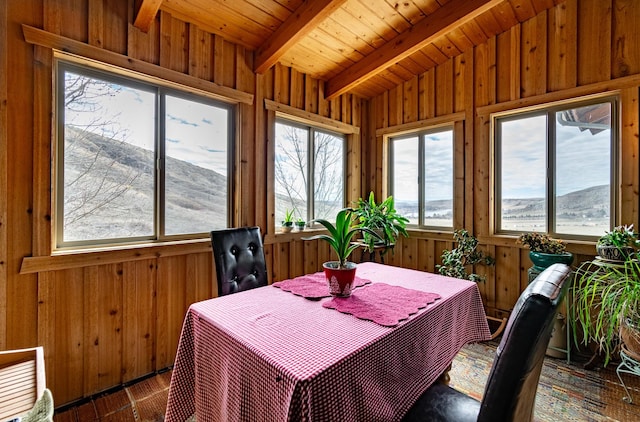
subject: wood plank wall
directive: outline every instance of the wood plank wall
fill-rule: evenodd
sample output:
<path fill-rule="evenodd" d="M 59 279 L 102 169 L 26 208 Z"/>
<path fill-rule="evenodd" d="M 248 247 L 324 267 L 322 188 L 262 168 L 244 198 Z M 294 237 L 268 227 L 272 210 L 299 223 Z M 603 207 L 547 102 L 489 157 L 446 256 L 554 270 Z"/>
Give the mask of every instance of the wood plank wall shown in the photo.
<path fill-rule="evenodd" d="M 496 266 L 488 270 L 486 282 L 480 284 L 488 314 L 496 316 L 506 315 L 527 283 L 527 269 L 531 266 L 527 250 L 515 246 L 515 237 L 492 235 L 490 227 L 490 161 L 489 112 L 537 104 L 611 90 L 620 90 L 621 116 L 620 222 L 638 227 L 638 192 L 640 188 L 638 165 L 638 78 L 629 77 L 640 73 L 640 2 L 629 0 L 567 0 L 561 4 L 489 39 L 484 43 L 370 100 L 369 132 L 461 111 L 465 113 L 465 131 L 464 148 L 455 151 L 455 161 L 464 163 L 464 193 L 456 192 L 457 212 L 464 216 L 461 226 L 478 236 L 483 248 L 497 260 Z M 449 233 L 412 233 L 411 239 L 402 241 L 400 251 L 392 260 L 395 264 L 433 271 L 442 250 L 451 246 Z M 363 149 L 364 185 L 370 186 L 378 192 L 383 192 L 382 163 L 383 138 L 373 136 Z M 592 242 L 569 242 L 569 250 L 576 254 L 576 263 L 591 258 L 596 252 Z"/>
<path fill-rule="evenodd" d="M 331 101 L 324 100 L 323 83 L 280 64 L 264 75 L 253 74 L 253 53 L 161 11 L 146 35 L 131 25 L 134 1 L 88 0 L 26 0 L 22 2 L 0 1 L 0 210 L 0 350 L 44 345 L 47 384 L 59 406 L 113 387 L 172 365 L 185 312 L 191 303 L 215 296 L 213 264 L 208 240 L 197 246 L 167 246 L 146 250 L 142 248 L 107 254 L 101 252 L 63 258 L 49 257 L 51 249 L 51 159 L 52 50 L 24 42 L 21 25 L 26 24 L 77 41 L 254 95 L 254 104 L 241 104 L 236 165 L 234 225 L 261 225 L 271 282 L 320 269 L 319 265 L 330 257 L 328 248 L 315 242 L 302 242 L 299 235 L 274 235 L 272 227 L 268 227 L 267 150 L 269 143 L 264 98 L 359 127 L 367 108 L 366 101 L 347 94 Z M 349 200 L 356 200 L 361 189 L 360 146 L 359 137 L 349 144 Z M 24 257 L 43 264 L 39 269 L 20 272 Z"/>
<path fill-rule="evenodd" d="M 48 382 L 58 406 L 169 366 L 173 361 L 184 313 L 190 303 L 213 296 L 213 271 L 209 246 L 126 251 L 110 255 L 81 256 L 64 265 L 20 274 L 23 257 L 47 258 L 50 250 L 51 124 L 51 50 L 25 43 L 20 25 L 24 24 L 254 95 L 254 105 L 240 105 L 241 119 L 237 161 L 235 225 L 260 225 L 265 233 L 266 252 L 271 282 L 315 270 L 330 256 L 326 245 L 301 241 L 299 235 L 275 235 L 268 226 L 267 151 L 271 142 L 262 100 L 268 99 L 360 127 L 361 137 L 349 145 L 349 200 L 373 191 L 383 193 L 382 141 L 374 135 L 378 129 L 463 111 L 463 142 L 456 146 L 456 159 L 463 163 L 459 213 L 461 224 L 478 235 L 485 249 L 499 260 L 495 268 L 487 270 L 487 281 L 480 286 L 489 313 L 498 316 L 509 310 L 526 283 L 527 251 L 514 246 L 514 238 L 491 236 L 489 220 L 489 148 L 487 108 L 518 105 L 521 101 L 620 88 L 622 108 L 621 222 L 638 224 L 638 86 L 623 81 L 640 73 L 640 4 L 635 0 L 569 0 L 531 19 L 369 101 L 348 95 L 325 102 L 322 83 L 280 64 L 264 75 L 253 74 L 253 53 L 162 12 L 146 35 L 132 27 L 133 1 L 115 2 L 108 0 L 27 0 L 20 2 L 0 1 L 0 47 L 0 350 L 44 345 Z M 394 265 L 433 271 L 443 250 L 452 246 L 450 233 L 411 233 L 387 259 Z M 570 243 L 570 248 L 582 260 L 593 254 L 593 244 Z"/>

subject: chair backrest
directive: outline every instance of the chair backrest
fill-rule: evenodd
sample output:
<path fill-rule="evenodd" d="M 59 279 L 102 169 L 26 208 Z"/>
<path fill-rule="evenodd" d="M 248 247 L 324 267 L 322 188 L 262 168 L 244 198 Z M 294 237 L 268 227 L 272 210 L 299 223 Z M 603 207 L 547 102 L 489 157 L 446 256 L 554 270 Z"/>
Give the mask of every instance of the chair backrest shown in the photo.
<path fill-rule="evenodd" d="M 511 314 L 501 340 L 486 384 L 479 414 L 478 421 L 530 421 L 533 417 L 534 403 L 545 353 L 547 349 L 558 308 L 568 288 L 571 271 L 569 267 L 563 264 L 554 264 L 541 273 L 521 294 Z"/>
<path fill-rule="evenodd" d="M 212 246 L 215 262 L 218 285 L 218 296 L 221 296 L 262 286 L 266 286 L 268 282 L 262 239 L 259 227 L 243 227 L 211 231 Z"/>

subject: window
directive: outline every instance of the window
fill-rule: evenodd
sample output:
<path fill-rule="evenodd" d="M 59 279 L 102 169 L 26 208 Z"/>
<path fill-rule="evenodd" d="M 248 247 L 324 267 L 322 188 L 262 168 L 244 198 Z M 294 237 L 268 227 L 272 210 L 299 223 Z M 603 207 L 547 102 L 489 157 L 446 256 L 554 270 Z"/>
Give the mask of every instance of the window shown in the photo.
<path fill-rule="evenodd" d="M 527 112 L 494 117 L 496 162 L 496 227 L 498 232 L 515 232 L 536 231 L 559 235 L 580 236 L 599 236 L 612 227 L 615 179 L 614 162 L 615 117 L 616 104 L 615 99 L 610 98 L 587 102 L 568 104 Z"/>
<path fill-rule="evenodd" d="M 439 128 L 439 129 L 390 138 L 390 193 L 393 195 L 396 209 L 418 227 L 453 228 L 453 193 L 454 187 L 453 128 Z"/>
<path fill-rule="evenodd" d="M 322 218 L 333 221 L 339 209 L 344 208 L 345 198 L 344 178 L 346 137 L 343 135 L 285 120 L 277 119 L 275 126 L 275 222 L 283 221 L 286 210 L 293 210 L 295 219 L 309 221 L 316 218 Z"/>
<path fill-rule="evenodd" d="M 163 86 L 63 61 L 57 61 L 57 104 L 58 130 L 56 186 L 56 239 L 58 247 L 80 246 L 201 237 L 212 229 L 228 227 L 229 180 L 234 108 L 230 105 Z"/>

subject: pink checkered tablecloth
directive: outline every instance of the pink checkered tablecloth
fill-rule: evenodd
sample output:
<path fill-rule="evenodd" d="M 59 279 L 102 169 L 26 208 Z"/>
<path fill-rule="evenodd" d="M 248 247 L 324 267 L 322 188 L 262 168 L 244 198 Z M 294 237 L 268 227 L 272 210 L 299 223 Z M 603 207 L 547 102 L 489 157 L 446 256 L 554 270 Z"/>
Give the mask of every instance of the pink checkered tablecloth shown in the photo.
<path fill-rule="evenodd" d="M 322 306 L 329 298 L 313 301 L 272 286 L 259 288 L 192 304 L 185 318 L 172 376 L 165 421 L 183 422 L 195 414 L 197 422 L 252 421 L 398 421 L 422 392 L 438 378 L 464 344 L 490 339 L 490 334 L 480 295 L 475 283 L 424 272 L 373 263 L 358 264 L 358 276 L 373 281 L 438 294 L 441 298 L 393 327 L 388 327 Z"/>

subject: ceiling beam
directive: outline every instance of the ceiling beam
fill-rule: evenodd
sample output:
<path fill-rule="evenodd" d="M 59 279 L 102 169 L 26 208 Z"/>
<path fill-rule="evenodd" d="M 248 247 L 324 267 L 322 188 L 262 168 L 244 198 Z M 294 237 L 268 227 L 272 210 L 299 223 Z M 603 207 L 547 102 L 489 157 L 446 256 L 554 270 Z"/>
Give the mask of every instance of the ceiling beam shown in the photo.
<path fill-rule="evenodd" d="M 347 0 L 306 0 L 301 6 L 297 8 L 287 20 L 256 50 L 255 69 L 255 73 L 264 73 L 277 63 L 280 58 L 286 53 L 288 49 L 312 31 L 323 21 L 336 10 L 344 4 Z"/>
<path fill-rule="evenodd" d="M 328 81 L 325 90 L 327 99 L 332 99 L 352 89 L 359 84 L 421 49 L 443 34 L 474 19 L 481 14 L 503 2 L 505 0 L 452 0 L 447 3 L 420 21 L 415 25 L 388 42 Z"/>
<path fill-rule="evenodd" d="M 135 17 L 133 25 L 137 28 L 143 32 L 147 33 L 149 30 L 151 25 L 155 18 L 163 0 L 135 0 Z"/>

